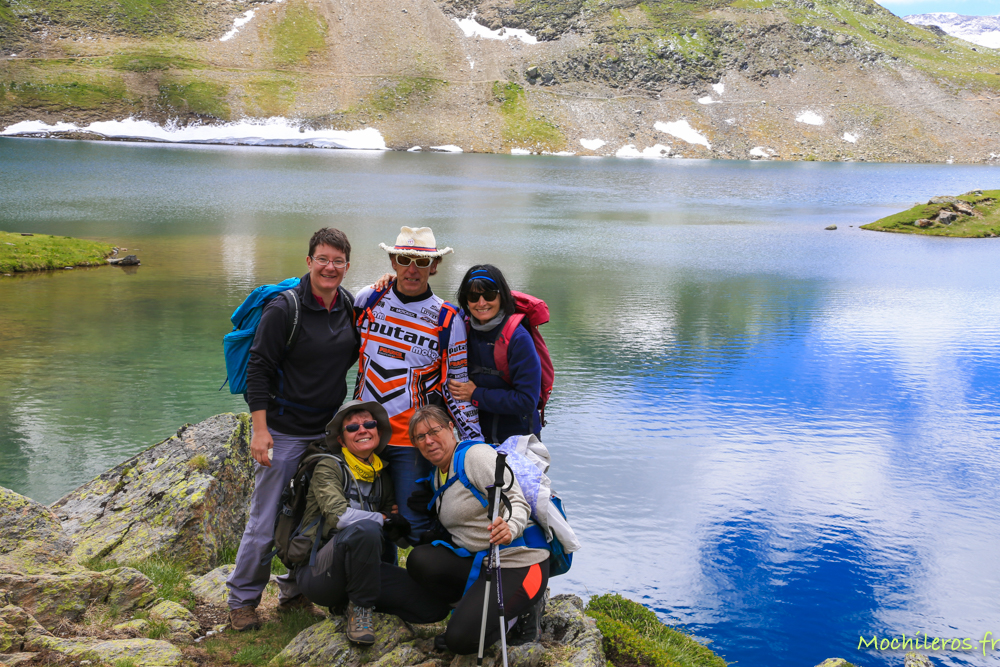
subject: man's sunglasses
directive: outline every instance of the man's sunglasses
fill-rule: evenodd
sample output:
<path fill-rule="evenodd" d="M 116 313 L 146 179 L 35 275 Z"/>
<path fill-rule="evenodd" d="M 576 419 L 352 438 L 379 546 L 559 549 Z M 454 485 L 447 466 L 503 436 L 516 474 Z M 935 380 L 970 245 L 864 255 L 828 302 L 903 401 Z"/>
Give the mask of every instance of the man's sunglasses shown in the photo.
<path fill-rule="evenodd" d="M 395 260 L 398 265 L 404 267 L 409 266 L 411 262 L 415 264 L 417 268 L 427 268 L 431 266 L 433 259 L 429 257 L 415 257 L 404 255 L 395 255 Z"/>
<path fill-rule="evenodd" d="M 469 292 L 468 297 L 468 302 L 470 304 L 479 302 L 481 296 L 483 298 L 488 302 L 492 303 L 497 299 L 499 294 L 498 291 L 489 290 L 482 292 Z"/>
<path fill-rule="evenodd" d="M 344 431 L 352 433 L 357 432 L 361 426 L 368 430 L 374 430 L 377 426 L 377 421 L 373 420 L 369 420 L 360 424 L 358 423 L 354 423 L 348 424 L 344 426 Z"/>

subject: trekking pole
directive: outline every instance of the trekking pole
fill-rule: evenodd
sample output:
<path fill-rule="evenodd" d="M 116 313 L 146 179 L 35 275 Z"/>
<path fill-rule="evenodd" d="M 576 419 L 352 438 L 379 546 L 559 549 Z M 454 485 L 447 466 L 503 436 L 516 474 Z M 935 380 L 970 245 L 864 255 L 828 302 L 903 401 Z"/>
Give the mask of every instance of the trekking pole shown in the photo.
<path fill-rule="evenodd" d="M 506 643 L 505 638 L 505 624 L 500 577 L 499 546 L 492 544 L 489 550 L 487 566 L 494 576 L 497 592 L 498 607 L 500 618 L 503 661 L 503 666 L 507 667 Z M 497 503 L 497 494 L 502 492 L 504 477 L 506 454 L 498 452 L 494 484 L 488 488 L 488 501 L 487 512 L 491 527 L 499 511 L 499 503 Z M 485 586 L 479 645 L 477 657 L 477 667 L 482 667 L 487 622 L 488 608 L 490 597 L 490 572 L 488 571 Z"/>

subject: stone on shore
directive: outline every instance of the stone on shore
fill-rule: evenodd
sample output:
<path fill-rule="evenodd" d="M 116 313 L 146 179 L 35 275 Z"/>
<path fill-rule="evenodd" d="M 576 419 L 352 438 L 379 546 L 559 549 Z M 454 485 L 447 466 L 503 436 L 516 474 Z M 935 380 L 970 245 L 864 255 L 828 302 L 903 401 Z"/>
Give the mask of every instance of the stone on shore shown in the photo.
<path fill-rule="evenodd" d="M 46 650 L 58 653 L 77 661 L 88 660 L 95 662 L 112 664 L 119 660 L 128 659 L 134 667 L 175 667 L 182 663 L 182 652 L 167 641 L 138 638 L 134 639 L 106 640 L 87 638 L 64 639 L 47 635 L 35 641 L 32 646 L 33 650 Z"/>
<path fill-rule="evenodd" d="M 250 421 L 248 415 L 228 413 L 212 417 L 196 425 L 185 425 L 173 436 L 149 448 L 96 478 L 54 503 L 52 507 L 66 532 L 76 543 L 73 553 L 78 560 L 101 558 L 124 563 L 160 556 L 187 561 L 198 574 L 216 565 L 218 554 L 223 548 L 237 546 L 247 519 L 249 499 L 254 487 L 254 470 L 249 448 Z"/>
<path fill-rule="evenodd" d="M 299 633 L 269 664 L 275 665 L 324 665 L 330 667 L 358 667 L 363 664 L 375 662 L 388 654 L 400 644 L 414 638 L 414 634 L 400 618 L 391 615 L 375 613 L 373 617 L 376 643 L 368 647 L 361 647 L 350 642 L 345 633 L 346 622 L 344 616 L 337 616 L 317 623 Z"/>
<path fill-rule="evenodd" d="M 45 506 L 3 487 L 0 487 L 0 573 L 19 575 L 50 574 L 64 574 L 84 570 L 72 555 L 74 543 L 63 530 L 56 516 Z"/>
<path fill-rule="evenodd" d="M 548 663 L 553 667 L 605 667 L 607 663 L 603 647 L 603 637 L 594 620 L 584 614 L 584 604 L 577 595 L 556 595 L 548 601 L 541 620 L 543 642 L 554 642 L 558 637 L 558 645 L 552 649 L 553 659 Z"/>
<path fill-rule="evenodd" d="M 234 565 L 228 564 L 216 568 L 192 581 L 190 590 L 200 602 L 220 606 L 227 606 L 229 592 L 225 582 L 233 569 Z"/>
<path fill-rule="evenodd" d="M 25 576 L 0 574 L 0 588 L 7 590 L 13 604 L 24 609 L 46 628 L 54 628 L 64 620 L 78 621 L 92 604 L 99 603 L 114 605 L 123 612 L 148 605 L 157 597 L 156 586 L 145 575 L 131 568 L 117 568 L 101 572 L 82 570 L 73 574 L 59 575 L 39 575 Z"/>
<path fill-rule="evenodd" d="M 0 486 L 0 589 L 3 593 L 3 604 L 9 603 L 21 608 L 45 627 L 53 628 L 65 620 L 75 621 L 82 617 L 88 607 L 95 603 L 111 604 L 124 611 L 147 605 L 156 597 L 155 586 L 145 575 L 131 568 L 117 568 L 101 572 L 88 571 L 72 557 L 73 543 L 48 508 Z"/>

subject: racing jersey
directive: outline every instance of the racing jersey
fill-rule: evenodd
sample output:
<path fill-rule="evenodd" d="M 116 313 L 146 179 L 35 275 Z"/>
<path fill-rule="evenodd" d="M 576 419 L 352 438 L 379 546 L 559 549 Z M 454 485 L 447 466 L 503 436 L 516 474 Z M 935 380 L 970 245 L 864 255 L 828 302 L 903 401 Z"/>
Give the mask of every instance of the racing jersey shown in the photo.
<path fill-rule="evenodd" d="M 391 287 L 372 308 L 370 316 L 363 311 L 374 290 L 372 286 L 359 291 L 355 301 L 355 310 L 359 314 L 362 343 L 358 374 L 354 394 L 354 399 L 378 401 L 387 411 L 393 431 L 389 445 L 411 446 L 408 436 L 408 422 L 417 408 L 436 402 L 431 396 L 443 398 L 444 406 L 455 424 L 461 439 L 481 439 L 477 410 L 471 403 L 456 401 L 447 386 L 447 379 L 468 382 L 466 329 L 461 315 L 451 316 L 444 326 L 447 351 L 443 364 L 439 348 L 438 323 L 443 300 L 428 291 L 426 297 L 406 301 Z M 442 382 L 442 369 L 446 375 Z"/>

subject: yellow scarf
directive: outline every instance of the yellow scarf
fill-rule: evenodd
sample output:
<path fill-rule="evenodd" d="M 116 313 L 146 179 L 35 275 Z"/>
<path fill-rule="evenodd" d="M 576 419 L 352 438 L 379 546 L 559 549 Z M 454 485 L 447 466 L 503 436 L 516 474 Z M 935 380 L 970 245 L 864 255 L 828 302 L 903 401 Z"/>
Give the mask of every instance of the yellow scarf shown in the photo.
<path fill-rule="evenodd" d="M 372 483 L 383 468 L 383 463 L 378 456 L 373 453 L 371 456 L 371 464 L 367 464 L 356 457 L 345 446 L 342 451 L 346 463 L 357 480 Z"/>

